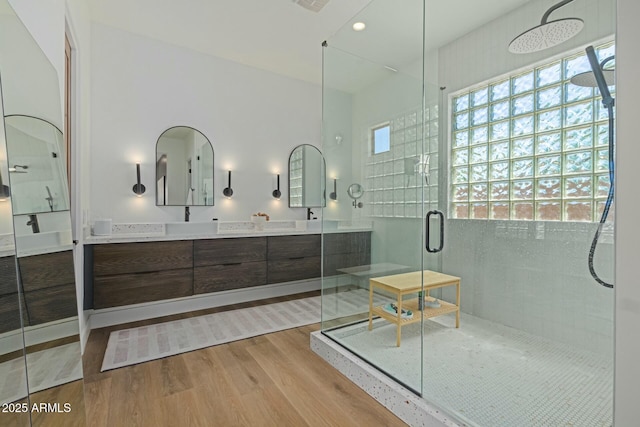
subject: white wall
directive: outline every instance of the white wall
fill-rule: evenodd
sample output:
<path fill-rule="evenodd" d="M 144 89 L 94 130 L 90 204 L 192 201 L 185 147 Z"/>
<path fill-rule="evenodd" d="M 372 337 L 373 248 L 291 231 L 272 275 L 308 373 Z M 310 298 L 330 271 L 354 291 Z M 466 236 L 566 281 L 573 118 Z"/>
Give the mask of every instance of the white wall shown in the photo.
<path fill-rule="evenodd" d="M 179 125 L 191 126 L 202 132 L 212 143 L 215 158 L 214 207 L 191 207 L 191 221 L 208 221 L 215 217 L 221 220 L 248 220 L 251 214 L 260 211 L 268 213 L 274 219 L 305 219 L 305 209 L 288 209 L 287 175 L 289 154 L 295 146 L 305 143 L 320 146 L 321 88 L 317 86 L 167 44 L 100 24 L 92 23 L 92 67 L 91 215 L 114 219 L 113 223 L 183 221 L 183 207 L 156 207 L 154 190 L 155 174 L 155 147 L 157 139 L 167 128 Z M 141 161 L 142 180 L 148 191 L 142 198 L 136 198 L 131 189 L 135 181 L 135 161 Z M 232 169 L 233 199 L 225 199 L 222 194 L 227 182 L 227 172 Z M 276 172 L 281 174 L 282 199 L 277 202 L 271 195 L 276 185 Z"/>
<path fill-rule="evenodd" d="M 352 157 L 351 153 L 352 141 L 352 94 L 333 89 L 325 88 L 323 96 L 323 137 L 323 152 L 326 161 L 327 191 L 327 204 L 323 212 L 323 218 L 330 219 L 351 219 L 353 208 L 351 204 L 352 200 L 348 197 L 347 192 L 348 186 L 357 181 L 352 177 Z M 333 190 L 333 181 L 336 177 L 337 200 L 330 200 L 329 196 Z"/>

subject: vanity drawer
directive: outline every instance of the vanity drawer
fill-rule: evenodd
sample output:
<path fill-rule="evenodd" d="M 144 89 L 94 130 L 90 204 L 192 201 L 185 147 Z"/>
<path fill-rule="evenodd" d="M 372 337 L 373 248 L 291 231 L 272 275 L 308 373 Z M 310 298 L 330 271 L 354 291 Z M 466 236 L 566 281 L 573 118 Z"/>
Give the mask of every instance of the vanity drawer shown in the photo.
<path fill-rule="evenodd" d="M 285 259 L 272 260 L 268 261 L 268 268 L 267 283 L 277 283 L 316 278 L 321 276 L 321 256 L 313 256 L 311 257 L 293 257 Z"/>
<path fill-rule="evenodd" d="M 352 233 L 337 233 L 325 234 L 323 238 L 324 250 L 325 255 L 358 253 L 371 253 L 371 241 L 370 232 L 354 232 Z"/>
<path fill-rule="evenodd" d="M 72 250 L 67 251 L 17 258 L 24 291 L 29 292 L 50 287 L 75 283 L 75 277 Z M 77 315 L 77 309 L 73 316 Z"/>
<path fill-rule="evenodd" d="M 197 267 L 194 270 L 194 294 L 200 294 L 225 290 L 243 288 L 263 285 L 267 283 L 267 264 L 264 260 L 259 262 L 251 262 L 232 264 Z"/>
<path fill-rule="evenodd" d="M 11 294 L 11 293 L 16 294 L 17 292 L 17 282 L 15 256 L 9 256 L 5 257 L 0 257 L 0 295 Z"/>
<path fill-rule="evenodd" d="M 21 327 L 18 293 L 14 292 L 13 294 L 0 295 L 0 333 L 2 333 L 22 328 Z M 23 317 L 24 325 L 27 326 L 28 322 L 25 309 L 23 304 Z M 24 302 L 22 298 L 20 302 Z"/>
<path fill-rule="evenodd" d="M 194 267 L 213 265 L 217 265 L 261 261 L 265 261 L 267 253 L 267 237 L 257 237 L 255 238 L 237 238 L 221 239 L 199 240 L 194 241 Z"/>
<path fill-rule="evenodd" d="M 311 257 L 320 256 L 321 252 L 321 237 L 318 233 L 317 235 L 301 235 L 268 237 L 268 260 L 287 259 L 298 257 Z"/>
<path fill-rule="evenodd" d="M 70 283 L 64 285 L 45 288 L 30 292 L 25 292 L 24 296 L 30 325 L 35 325 L 65 318 L 77 316 L 78 314 L 75 283 Z"/>
<path fill-rule="evenodd" d="M 94 275 L 98 276 L 168 270 L 188 268 L 193 268 L 193 241 L 169 241 L 167 242 L 153 242 L 94 245 Z"/>
<path fill-rule="evenodd" d="M 94 308 L 98 309 L 102 308 L 134 304 L 166 299 L 184 297 L 192 295 L 193 269 L 187 269 L 169 270 L 154 272 L 95 277 L 94 282 Z"/>

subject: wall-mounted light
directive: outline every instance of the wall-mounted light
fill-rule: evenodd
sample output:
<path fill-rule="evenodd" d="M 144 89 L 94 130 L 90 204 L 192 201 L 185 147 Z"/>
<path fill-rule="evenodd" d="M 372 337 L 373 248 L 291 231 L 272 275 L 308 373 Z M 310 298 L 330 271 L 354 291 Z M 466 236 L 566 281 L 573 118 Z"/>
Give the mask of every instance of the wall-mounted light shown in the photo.
<path fill-rule="evenodd" d="M 329 196 L 331 200 L 337 201 L 337 180 L 335 177 L 333 180 L 333 192 L 331 192 Z"/>
<path fill-rule="evenodd" d="M 272 193 L 273 197 L 279 200 L 281 196 L 280 185 L 280 174 L 277 174 L 277 187 Z"/>
<path fill-rule="evenodd" d="M 141 183 L 140 170 L 140 163 L 136 163 L 136 168 L 137 182 L 133 187 L 133 192 L 139 197 L 143 196 L 142 195 L 146 190 L 145 186 Z"/>
<path fill-rule="evenodd" d="M 9 186 L 3 184 L 2 178 L 2 174 L 0 172 L 0 201 L 4 201 L 10 197 L 10 190 Z"/>
<path fill-rule="evenodd" d="M 229 198 L 233 195 L 233 191 L 231 187 L 231 170 L 229 170 L 228 173 L 228 185 L 223 191 L 223 195 L 228 198 Z"/>

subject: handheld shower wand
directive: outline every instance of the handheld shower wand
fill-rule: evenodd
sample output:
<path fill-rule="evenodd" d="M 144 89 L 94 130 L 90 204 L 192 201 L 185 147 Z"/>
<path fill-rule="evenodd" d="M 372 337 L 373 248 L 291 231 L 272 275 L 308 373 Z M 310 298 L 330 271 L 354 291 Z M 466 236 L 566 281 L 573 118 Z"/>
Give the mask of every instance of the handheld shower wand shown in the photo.
<path fill-rule="evenodd" d="M 593 46 L 588 46 L 585 50 L 592 69 L 595 80 L 602 97 L 602 103 L 606 108 L 613 107 L 614 101 L 609 90 L 603 71 L 603 65 L 613 59 L 613 56 L 606 58 L 601 64 L 599 61 L 595 53 Z"/>
<path fill-rule="evenodd" d="M 54 208 L 53 205 L 53 197 L 48 186 L 45 186 L 46 190 L 49 196 L 44 199 L 47 200 L 50 209 L 53 213 Z"/>
<path fill-rule="evenodd" d="M 597 86 L 602 97 L 602 105 L 607 108 L 608 114 L 608 157 L 610 185 L 606 202 L 596 231 L 593 238 L 589 252 L 588 261 L 589 272 L 596 282 L 607 288 L 613 288 L 614 285 L 606 282 L 600 278 L 595 270 L 593 263 L 595 252 L 602 229 L 607 219 L 614 196 L 614 125 L 613 108 L 615 101 L 610 92 L 608 87 L 608 83 L 604 73 L 613 71 L 603 69 L 604 65 L 615 57 L 612 56 L 607 58 L 600 63 L 592 46 L 588 46 L 585 50 L 592 69 L 592 73 L 582 73 L 575 76 L 571 79 L 571 83 L 581 86 L 593 87 Z"/>

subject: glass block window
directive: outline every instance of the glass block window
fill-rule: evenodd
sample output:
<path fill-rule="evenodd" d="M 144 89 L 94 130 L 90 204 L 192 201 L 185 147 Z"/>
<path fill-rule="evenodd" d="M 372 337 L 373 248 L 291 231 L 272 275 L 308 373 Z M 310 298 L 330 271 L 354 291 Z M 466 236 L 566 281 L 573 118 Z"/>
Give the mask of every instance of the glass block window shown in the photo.
<path fill-rule="evenodd" d="M 388 123 L 377 127 L 372 128 L 372 134 L 371 138 L 373 154 L 378 154 L 390 151 L 390 142 L 391 138 L 390 133 L 391 126 Z"/>
<path fill-rule="evenodd" d="M 388 150 L 380 153 L 371 153 L 366 158 L 364 184 L 367 198 L 364 205 L 364 215 L 372 217 L 422 218 L 423 202 L 425 209 L 436 208 L 438 199 L 438 153 L 439 149 L 438 138 L 438 119 L 439 110 L 437 105 L 432 105 L 424 110 L 417 108 L 391 116 L 387 126 L 389 133 Z M 381 127 L 375 126 L 370 129 L 372 136 Z"/>
<path fill-rule="evenodd" d="M 609 186 L 608 167 L 608 112 L 602 105 L 598 89 L 580 87 L 570 83 L 570 78 L 579 73 L 591 71 L 588 59 L 581 49 L 561 59 L 488 82 L 482 86 L 455 93 L 451 99 L 450 178 L 450 217 L 455 218 L 478 219 L 566 221 L 598 221 L 604 206 Z M 595 48 L 600 61 L 614 54 L 615 46 L 611 41 Z"/>
<path fill-rule="evenodd" d="M 291 155 L 290 161 L 289 178 L 289 194 L 291 206 L 303 206 L 302 193 L 303 184 L 303 150 L 294 150 Z"/>

